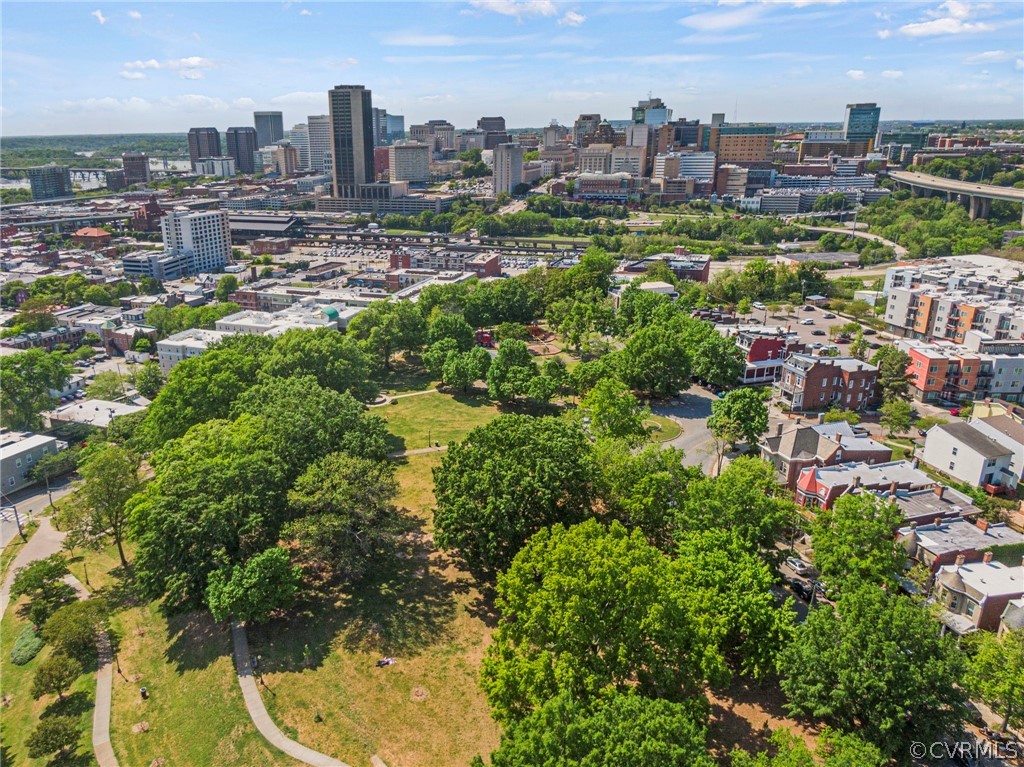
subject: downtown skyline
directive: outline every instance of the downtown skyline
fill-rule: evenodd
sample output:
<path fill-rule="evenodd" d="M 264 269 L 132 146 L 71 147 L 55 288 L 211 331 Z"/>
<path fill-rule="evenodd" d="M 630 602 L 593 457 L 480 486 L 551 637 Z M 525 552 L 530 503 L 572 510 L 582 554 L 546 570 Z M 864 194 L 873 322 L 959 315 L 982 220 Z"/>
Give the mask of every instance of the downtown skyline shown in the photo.
<path fill-rule="evenodd" d="M 841 0 L 729 0 L 681 3 L 564 3 L 547 0 L 473 0 L 437 3 L 3 3 L 3 135 L 138 132 L 183 132 L 194 125 L 251 125 L 253 110 L 281 110 L 286 127 L 327 111 L 327 91 L 338 84 L 362 84 L 372 91 L 374 105 L 405 116 L 407 125 L 441 117 L 464 129 L 486 114 L 503 114 L 510 127 L 539 127 L 555 119 L 568 126 L 580 112 L 600 112 L 607 120 L 628 119 L 630 106 L 650 94 L 661 97 L 678 117 L 709 119 L 711 112 L 725 112 L 729 121 L 839 122 L 846 102 L 875 101 L 882 107 L 882 120 L 1020 118 L 1024 112 L 1024 17 L 1018 2 L 845 2 Z"/>

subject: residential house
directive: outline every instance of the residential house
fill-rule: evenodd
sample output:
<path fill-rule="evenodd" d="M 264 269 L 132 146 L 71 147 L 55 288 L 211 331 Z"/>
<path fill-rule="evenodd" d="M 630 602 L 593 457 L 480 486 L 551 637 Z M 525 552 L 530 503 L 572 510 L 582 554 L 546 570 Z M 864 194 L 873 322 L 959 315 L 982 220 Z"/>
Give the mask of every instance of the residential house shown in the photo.
<path fill-rule="evenodd" d="M 779 482 L 792 489 L 796 489 L 798 479 L 804 468 L 830 466 L 850 462 L 872 464 L 889 462 L 892 458 L 892 450 L 865 435 L 856 433 L 846 421 L 825 424 L 821 415 L 817 424 L 802 424 L 798 418 L 796 425 L 788 428 L 782 423 L 777 425 L 774 433 L 761 440 L 761 457 L 774 465 L 778 474 Z"/>
<path fill-rule="evenodd" d="M 830 508 L 838 498 L 849 492 L 886 491 L 891 495 L 896 495 L 899 490 L 919 490 L 933 487 L 936 483 L 909 461 L 894 461 L 880 464 L 850 463 L 821 467 L 809 467 L 802 470 L 797 481 L 796 502 L 806 508 Z"/>
<path fill-rule="evenodd" d="M 967 563 L 964 555 L 959 555 L 953 565 L 942 566 L 936 574 L 937 601 L 944 609 L 941 619 L 947 628 L 960 636 L 979 629 L 990 630 L 998 629 L 1001 616 L 1011 601 L 1024 597 L 1024 565 L 1009 567 L 993 559 L 990 551 L 981 562 Z"/>
<path fill-rule="evenodd" d="M 1009 467 L 1009 472 L 1004 475 L 1004 485 L 1009 488 L 1015 489 L 1024 475 L 1024 425 L 1016 416 L 1008 414 L 1000 414 L 984 417 L 976 417 L 969 424 L 983 435 L 991 438 L 1004 447 L 1012 451 Z"/>
<path fill-rule="evenodd" d="M 2 487 L 0 493 L 6 495 L 33 483 L 28 477 L 31 470 L 42 457 L 54 454 L 69 447 L 67 443 L 50 436 L 8 431 L 4 430 L 0 436 L 0 477 L 2 477 Z"/>
<path fill-rule="evenodd" d="M 784 362 L 780 380 L 775 387 L 776 395 L 782 405 L 795 412 L 822 410 L 835 406 L 842 409 L 861 410 L 877 404 L 877 367 L 853 357 L 821 357 L 800 353 L 793 353 Z"/>
<path fill-rule="evenodd" d="M 1015 531 L 1004 523 L 991 523 L 984 519 L 978 519 L 975 523 L 960 517 L 949 519 L 937 519 L 930 524 L 919 525 L 914 522 L 898 531 L 897 540 L 904 548 L 909 559 L 924 565 L 934 574 L 941 567 L 955 564 L 958 557 L 963 557 L 964 562 L 981 562 L 988 552 L 992 552 L 994 558 L 999 558 L 999 548 L 1024 545 L 1024 535 Z"/>
<path fill-rule="evenodd" d="M 880 498 L 895 503 L 900 510 L 904 521 L 908 524 L 922 525 L 936 522 L 940 520 L 966 518 L 970 520 L 977 519 L 982 513 L 969 496 L 950 487 L 937 483 L 932 488 L 911 490 L 898 489 L 892 494 L 888 490 L 875 492 Z"/>
<path fill-rule="evenodd" d="M 958 421 L 951 423 L 939 424 L 928 430 L 921 458 L 925 463 L 959 481 L 994 491 L 1005 485 L 1009 486 L 1010 467 L 1014 454 L 1012 450 L 979 430 L 969 423 Z"/>
<path fill-rule="evenodd" d="M 754 325 L 732 326 L 722 324 L 715 327 L 717 331 L 728 337 L 732 337 L 744 356 L 745 366 L 738 383 L 742 385 L 772 385 L 781 377 L 785 359 L 791 352 L 804 350 L 804 346 L 797 335 L 780 326 L 764 326 Z"/>
<path fill-rule="evenodd" d="M 1021 599 L 1011 600 L 1007 605 L 1002 614 L 998 631 L 1000 635 L 1010 630 L 1019 631 L 1024 630 L 1024 598 Z"/>

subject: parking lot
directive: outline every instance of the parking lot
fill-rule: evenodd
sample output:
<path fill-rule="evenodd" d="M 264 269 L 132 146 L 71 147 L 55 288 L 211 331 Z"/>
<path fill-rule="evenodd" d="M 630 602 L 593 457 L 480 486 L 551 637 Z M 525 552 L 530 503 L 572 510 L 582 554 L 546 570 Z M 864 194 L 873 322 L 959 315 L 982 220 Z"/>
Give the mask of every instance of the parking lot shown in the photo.
<path fill-rule="evenodd" d="M 741 322 L 785 327 L 790 332 L 796 333 L 802 342 L 809 346 L 815 343 L 826 345 L 833 344 L 839 347 L 842 354 L 847 354 L 848 345 L 830 340 L 828 333 L 831 327 L 845 325 L 851 322 L 851 319 L 834 315 L 825 308 L 813 307 L 809 310 L 804 307 L 798 307 L 787 315 L 781 310 L 773 314 L 766 309 L 755 309 L 747 315 L 740 315 Z M 876 332 L 869 328 L 865 328 L 865 338 L 878 344 L 884 343 Z"/>

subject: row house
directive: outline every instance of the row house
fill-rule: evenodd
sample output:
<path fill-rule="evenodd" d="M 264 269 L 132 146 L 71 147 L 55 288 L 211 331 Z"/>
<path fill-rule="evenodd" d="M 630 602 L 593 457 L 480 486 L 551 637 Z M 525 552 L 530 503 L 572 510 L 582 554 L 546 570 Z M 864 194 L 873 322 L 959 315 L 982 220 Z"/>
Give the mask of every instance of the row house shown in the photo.
<path fill-rule="evenodd" d="M 841 409 L 860 410 L 874 406 L 877 402 L 877 367 L 853 357 L 822 357 L 793 352 L 785 361 L 779 382 L 775 385 L 775 394 L 778 400 L 790 410 L 796 412 L 825 410 L 834 406 Z"/>
<path fill-rule="evenodd" d="M 948 519 L 938 518 L 929 524 L 921 525 L 914 523 L 900 529 L 897 535 L 897 541 L 904 549 L 910 561 L 924 565 L 933 574 L 943 567 L 954 564 L 960 556 L 964 562 L 990 561 L 1008 547 L 1019 547 L 1024 545 L 1024 536 L 1003 523 L 991 523 L 983 518 L 973 522 L 961 517 Z"/>
<path fill-rule="evenodd" d="M 901 491 L 911 491 L 933 488 L 937 483 L 917 468 L 916 464 L 908 461 L 894 461 L 880 464 L 848 463 L 825 467 L 809 467 L 802 470 L 797 481 L 796 502 L 804 508 L 830 508 L 838 498 L 849 492 L 871 491 L 896 496 Z"/>
<path fill-rule="evenodd" d="M 954 564 L 940 567 L 935 577 L 937 589 L 936 601 L 942 608 L 940 619 L 946 628 L 961 636 L 980 629 L 994 631 L 999 628 L 1001 618 L 1012 602 L 1024 596 L 1024 561 L 1013 568 L 995 560 L 989 551 L 980 562 L 967 563 L 965 555 L 958 555 Z"/>
<path fill-rule="evenodd" d="M 892 450 L 863 434 L 857 433 L 846 421 L 825 424 L 821 415 L 817 424 L 802 424 L 798 418 L 796 425 L 787 429 L 785 424 L 778 424 L 773 434 L 764 438 L 760 444 L 761 456 L 775 467 L 779 483 L 795 490 L 802 471 L 806 468 L 832 466 L 850 462 L 872 464 L 889 462 L 892 458 Z"/>
<path fill-rule="evenodd" d="M 727 336 L 731 336 L 743 354 L 745 366 L 738 383 L 742 385 L 772 385 L 781 377 L 784 363 L 790 353 L 804 351 L 804 345 L 797 334 L 788 332 L 785 328 L 774 326 L 751 326 L 731 327 L 722 325 L 715 328 Z"/>

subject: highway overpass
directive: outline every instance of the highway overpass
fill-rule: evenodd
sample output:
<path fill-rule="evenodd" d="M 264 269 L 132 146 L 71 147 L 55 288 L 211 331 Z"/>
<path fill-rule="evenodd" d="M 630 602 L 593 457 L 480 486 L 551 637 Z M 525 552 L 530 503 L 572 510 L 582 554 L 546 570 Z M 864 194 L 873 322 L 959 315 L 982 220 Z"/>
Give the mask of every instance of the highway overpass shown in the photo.
<path fill-rule="evenodd" d="M 927 174 L 903 171 L 890 171 L 887 176 L 899 186 L 909 188 L 913 193 L 922 190 L 945 193 L 948 201 L 959 200 L 967 205 L 971 219 L 990 217 L 991 200 L 1000 200 L 1022 205 L 1022 224 L 1024 224 L 1024 189 L 953 180 Z"/>

